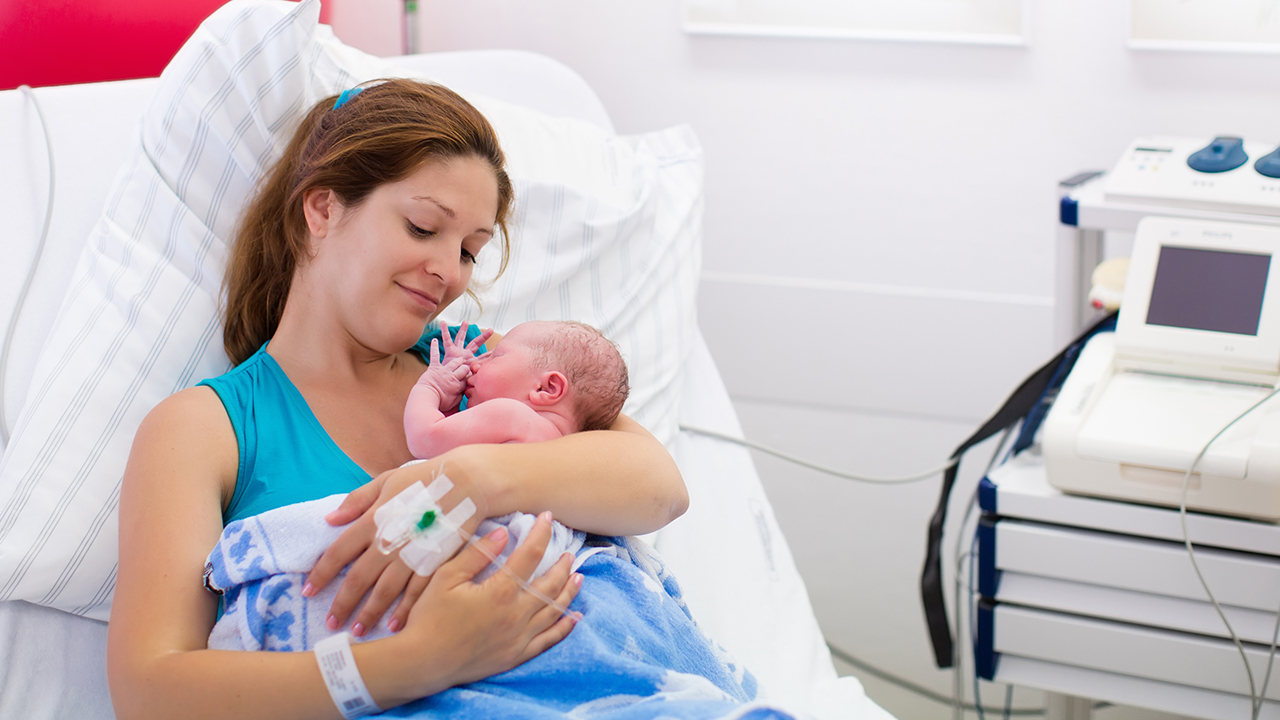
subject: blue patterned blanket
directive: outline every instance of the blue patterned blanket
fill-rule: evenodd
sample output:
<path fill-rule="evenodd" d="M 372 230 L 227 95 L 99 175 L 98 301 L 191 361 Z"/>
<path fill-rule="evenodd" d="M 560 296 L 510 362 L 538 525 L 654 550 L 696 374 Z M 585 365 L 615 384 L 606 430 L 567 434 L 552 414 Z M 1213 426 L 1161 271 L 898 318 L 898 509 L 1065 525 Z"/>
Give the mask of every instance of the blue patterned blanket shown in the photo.
<path fill-rule="evenodd" d="M 667 718 L 753 720 L 794 716 L 757 700 L 756 679 L 701 632 L 687 611 L 677 582 L 654 551 L 640 539 L 586 536 L 559 526 L 544 560 L 543 570 L 565 549 L 578 555 L 585 584 L 571 607 L 584 616 L 567 638 L 543 654 L 507 672 L 389 710 L 379 717 L 444 718 L 596 718 L 619 720 Z M 303 598 L 300 591 L 307 572 L 342 529 L 329 527 L 322 517 L 340 503 L 342 495 L 282 508 L 227 525 L 205 568 L 206 585 L 223 596 L 223 612 L 210 637 L 211 649 L 309 650 L 330 633 L 323 621 L 340 581 L 336 580 L 315 597 Z M 530 516 L 508 516 L 502 520 L 511 529 L 508 555 L 531 526 Z M 372 640 L 388 634 L 384 620 L 365 637 Z"/>

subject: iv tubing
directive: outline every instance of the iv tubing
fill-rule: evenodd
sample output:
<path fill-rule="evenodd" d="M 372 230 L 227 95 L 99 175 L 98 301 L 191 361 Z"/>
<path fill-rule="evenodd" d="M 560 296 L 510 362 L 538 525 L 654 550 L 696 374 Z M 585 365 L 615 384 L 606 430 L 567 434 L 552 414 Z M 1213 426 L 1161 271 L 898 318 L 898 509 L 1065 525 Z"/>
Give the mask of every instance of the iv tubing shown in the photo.
<path fill-rule="evenodd" d="M 570 610 L 534 587 L 528 580 L 520 577 L 477 539 L 475 535 L 452 523 L 448 518 L 448 514 L 443 512 L 435 517 L 435 521 L 455 533 L 464 540 L 466 546 L 473 546 L 489 559 L 497 568 L 505 573 L 510 577 L 523 589 L 535 597 L 558 611 L 562 617 L 571 617 L 576 622 L 581 620 L 581 614 Z M 447 476 L 440 467 L 435 477 Z M 393 549 L 398 549 L 404 544 L 402 543 Z"/>
<path fill-rule="evenodd" d="M 484 555 L 499 569 L 515 580 L 519 586 L 541 601 L 555 609 L 563 616 L 571 617 L 576 622 L 581 620 L 581 614 L 570 610 L 542 592 L 533 587 L 530 582 L 522 578 L 503 563 L 482 544 L 477 539 L 474 534 L 469 533 L 459 528 L 455 529 L 465 540 L 467 545 L 476 547 Z M 444 521 L 443 517 L 439 520 Z"/>
<path fill-rule="evenodd" d="M 904 477 L 878 477 L 858 475 L 811 462 L 772 448 L 744 439 L 721 433 L 713 430 L 681 424 L 679 430 L 731 442 L 764 452 L 803 466 L 842 478 L 864 482 L 887 484 L 899 484 L 919 481 L 928 479 L 945 471 L 957 463 L 959 459 L 952 459 L 940 466 L 922 473 Z"/>

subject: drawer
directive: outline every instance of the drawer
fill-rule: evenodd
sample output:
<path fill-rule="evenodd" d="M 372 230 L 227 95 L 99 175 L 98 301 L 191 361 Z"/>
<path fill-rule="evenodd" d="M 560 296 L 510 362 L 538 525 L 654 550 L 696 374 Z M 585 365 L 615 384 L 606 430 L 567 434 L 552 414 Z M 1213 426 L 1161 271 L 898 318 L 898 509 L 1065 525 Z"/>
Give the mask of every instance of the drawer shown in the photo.
<path fill-rule="evenodd" d="M 1243 664 L 1235 647 L 1230 641 L 1009 605 L 986 606 L 979 613 L 978 644 L 986 644 L 994 654 L 996 668 L 1007 657 L 1018 657 L 1244 696 L 1248 696 L 1249 688 Z M 1246 652 L 1254 669 L 1255 682 L 1260 689 L 1267 664 L 1267 648 L 1246 644 Z M 1273 666 L 1266 698 L 1280 701 L 1280 666 Z"/>
<path fill-rule="evenodd" d="M 998 597 L 1002 573 L 1008 572 L 1207 603 L 1208 599 L 1194 571 L 1184 545 L 1176 542 L 1003 518 L 986 517 L 979 529 L 979 590 L 984 597 Z M 1220 603 L 1273 614 L 1280 608 L 1280 557 L 1205 547 L 1196 547 L 1196 557 L 1201 570 Z"/>

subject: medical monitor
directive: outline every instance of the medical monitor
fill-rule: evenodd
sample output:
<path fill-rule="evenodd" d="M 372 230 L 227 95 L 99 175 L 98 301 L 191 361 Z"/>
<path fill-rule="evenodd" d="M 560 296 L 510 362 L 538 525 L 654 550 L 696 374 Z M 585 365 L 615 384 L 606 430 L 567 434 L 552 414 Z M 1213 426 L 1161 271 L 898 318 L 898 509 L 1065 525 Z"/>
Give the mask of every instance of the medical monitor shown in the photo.
<path fill-rule="evenodd" d="M 1138 224 L 1117 330 L 1116 345 L 1120 361 L 1146 369 L 1196 377 L 1239 379 L 1233 373 L 1280 374 L 1280 262 L 1273 262 L 1273 255 L 1280 254 L 1280 228 L 1148 216 Z"/>

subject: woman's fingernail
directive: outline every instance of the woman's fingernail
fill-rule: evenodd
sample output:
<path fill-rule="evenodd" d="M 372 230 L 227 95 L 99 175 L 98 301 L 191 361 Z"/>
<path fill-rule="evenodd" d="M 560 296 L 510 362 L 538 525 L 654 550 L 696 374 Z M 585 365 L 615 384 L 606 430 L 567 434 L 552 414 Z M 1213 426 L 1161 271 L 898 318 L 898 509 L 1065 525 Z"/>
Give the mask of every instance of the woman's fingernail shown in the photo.
<path fill-rule="evenodd" d="M 503 539 L 505 537 L 506 529 L 502 527 L 499 527 L 489 533 L 486 537 L 487 540 L 491 540 L 496 541 Z"/>
<path fill-rule="evenodd" d="M 547 521 L 552 521 L 552 514 L 550 510 L 542 512 L 539 516 L 539 519 Z"/>
<path fill-rule="evenodd" d="M 580 621 L 584 618 L 583 613 L 575 611 L 575 612 L 571 613 L 574 618 L 575 622 Z"/>
<path fill-rule="evenodd" d="M 389 631 L 394 633 L 399 631 L 401 627 L 401 624 L 398 618 L 393 618 L 388 622 L 388 627 Z"/>
<path fill-rule="evenodd" d="M 356 637 L 362 637 L 365 633 L 365 628 L 362 623 L 356 622 L 352 627 L 352 634 Z"/>
<path fill-rule="evenodd" d="M 337 630 L 339 626 L 339 622 L 336 615 L 330 614 L 326 620 L 326 627 L 330 630 Z"/>
<path fill-rule="evenodd" d="M 312 597 L 315 593 L 315 589 L 313 585 L 308 581 L 304 586 L 301 592 L 303 597 Z"/>
<path fill-rule="evenodd" d="M 575 587 L 581 587 L 584 580 L 584 576 L 576 572 L 571 579 L 571 580 Z"/>

